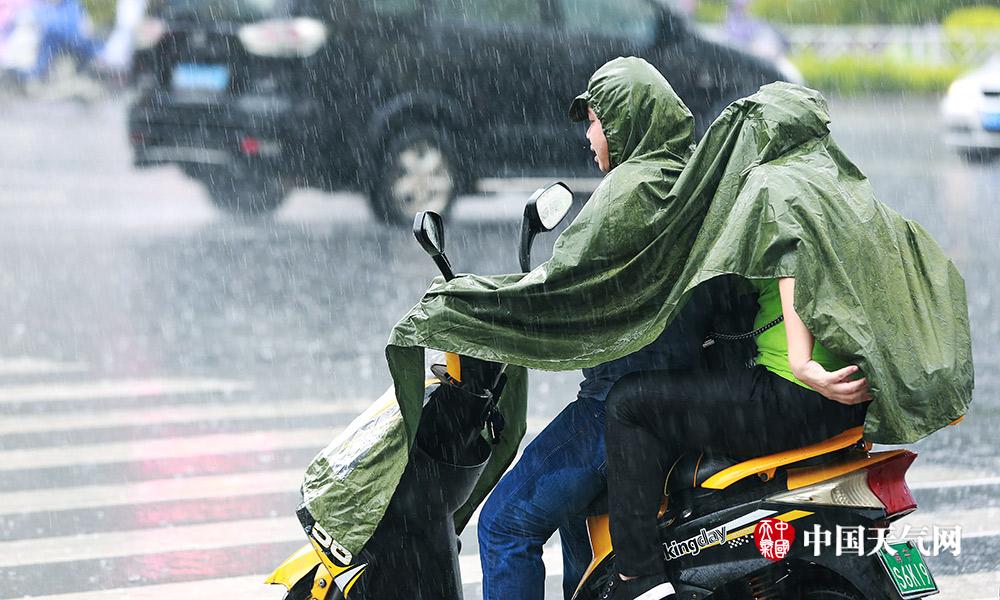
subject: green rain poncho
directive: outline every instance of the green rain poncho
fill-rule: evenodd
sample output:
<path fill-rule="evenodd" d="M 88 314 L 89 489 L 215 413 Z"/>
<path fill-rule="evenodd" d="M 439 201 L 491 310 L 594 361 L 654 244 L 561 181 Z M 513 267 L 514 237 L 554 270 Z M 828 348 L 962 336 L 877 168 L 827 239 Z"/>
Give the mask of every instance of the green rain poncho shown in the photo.
<path fill-rule="evenodd" d="M 388 407 L 377 427 L 364 420 L 313 460 L 303 487 L 305 505 L 313 517 L 352 552 L 360 549 L 374 530 L 402 473 L 422 407 L 425 347 L 531 368 L 563 371 L 588 367 L 630 354 L 658 338 L 695 285 L 725 273 L 751 278 L 796 277 L 795 309 L 819 342 L 851 363 L 858 364 L 869 380 L 874 399 L 865 424 L 866 438 L 877 443 L 910 443 L 963 416 L 972 398 L 973 372 L 965 286 L 959 272 L 925 230 L 877 201 L 869 181 L 842 153 L 829 134 L 826 102 L 816 91 L 785 83 L 772 84 L 727 108 L 692 150 L 692 116 L 663 77 L 643 59 L 619 58 L 598 69 L 572 110 L 578 115 L 584 102 L 595 111 L 608 138 L 612 168 L 573 223 L 557 239 L 552 258 L 529 273 L 488 277 L 467 275 L 446 283 L 439 278 L 393 331 L 386 351 L 397 404 Z M 500 402 L 509 425 L 468 505 L 456 517 L 460 527 L 510 463 L 525 430 L 526 381 L 524 368 L 509 368 L 510 382 Z"/>

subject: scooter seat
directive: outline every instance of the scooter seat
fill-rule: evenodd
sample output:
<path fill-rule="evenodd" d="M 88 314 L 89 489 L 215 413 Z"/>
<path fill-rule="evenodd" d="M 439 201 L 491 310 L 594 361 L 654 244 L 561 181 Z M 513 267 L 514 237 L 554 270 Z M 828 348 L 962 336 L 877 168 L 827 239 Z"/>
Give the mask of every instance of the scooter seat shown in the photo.
<path fill-rule="evenodd" d="M 673 464 L 668 474 L 666 487 L 666 491 L 670 494 L 695 491 L 697 496 L 704 495 L 696 493 L 705 481 L 716 474 L 737 465 L 743 461 L 724 455 L 716 455 L 704 451 L 686 453 Z"/>
<path fill-rule="evenodd" d="M 803 447 L 742 461 L 737 461 L 722 457 L 703 462 L 693 475 L 692 483 L 702 488 L 714 490 L 724 489 L 736 482 L 755 475 L 766 481 L 773 478 L 778 468 L 837 452 L 863 443 L 863 426 L 857 426 L 821 442 Z"/>

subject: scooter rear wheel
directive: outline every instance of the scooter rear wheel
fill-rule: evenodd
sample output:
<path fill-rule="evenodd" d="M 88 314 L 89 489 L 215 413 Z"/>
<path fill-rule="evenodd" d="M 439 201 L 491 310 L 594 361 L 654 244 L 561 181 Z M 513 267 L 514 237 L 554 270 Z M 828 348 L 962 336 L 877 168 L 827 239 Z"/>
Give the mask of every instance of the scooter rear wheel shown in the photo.
<path fill-rule="evenodd" d="M 854 591 L 849 591 L 840 587 L 833 586 L 830 584 L 820 584 L 813 586 L 807 586 L 802 589 L 801 600 L 863 600 L 865 599 Z"/>

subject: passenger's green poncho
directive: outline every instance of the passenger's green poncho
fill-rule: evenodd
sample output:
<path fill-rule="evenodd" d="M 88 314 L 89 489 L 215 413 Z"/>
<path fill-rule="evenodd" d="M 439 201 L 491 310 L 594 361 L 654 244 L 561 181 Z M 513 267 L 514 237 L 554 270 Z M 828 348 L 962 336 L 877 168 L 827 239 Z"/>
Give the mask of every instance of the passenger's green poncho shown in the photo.
<path fill-rule="evenodd" d="M 878 443 L 908 443 L 928 435 L 964 414 L 973 394 L 973 371 L 965 287 L 957 270 L 926 231 L 877 201 L 868 180 L 841 152 L 829 134 L 826 102 L 817 92 L 791 84 L 771 84 L 726 109 L 691 155 L 692 116 L 662 77 L 645 61 L 630 58 L 613 60 L 594 74 L 583 97 L 605 126 L 613 168 L 576 219 L 557 240 L 552 258 L 526 275 L 464 276 L 447 283 L 438 278 L 421 301 L 393 330 L 386 353 L 401 414 L 382 439 L 343 470 L 342 445 L 333 444 L 311 464 L 303 489 L 309 512 L 350 551 L 359 550 L 376 526 L 401 474 L 420 413 L 424 376 L 423 347 L 533 368 L 563 371 L 588 367 L 632 353 L 656 339 L 697 284 L 729 272 L 748 278 L 796 277 L 795 308 L 819 343 L 859 367 L 869 379 L 874 398 L 865 424 L 866 438 Z M 516 383 L 507 388 L 501 403 L 510 424 L 473 498 L 458 517 L 461 526 L 510 462 L 524 432 L 525 383 L 523 369 L 510 368 Z M 366 509 L 359 524 L 357 507 Z"/>

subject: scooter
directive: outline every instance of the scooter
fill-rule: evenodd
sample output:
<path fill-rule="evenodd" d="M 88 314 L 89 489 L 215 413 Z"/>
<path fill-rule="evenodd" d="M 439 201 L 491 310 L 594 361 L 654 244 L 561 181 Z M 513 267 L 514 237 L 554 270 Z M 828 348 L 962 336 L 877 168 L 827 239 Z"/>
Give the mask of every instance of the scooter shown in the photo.
<path fill-rule="evenodd" d="M 907 600 L 937 593 L 936 583 L 913 542 L 890 543 L 887 536 L 889 524 L 917 509 L 904 477 L 917 454 L 904 449 L 872 452 L 859 426 L 815 445 L 743 461 L 700 453 L 680 457 L 668 474 L 659 522 L 664 559 L 677 600 L 778 600 Z M 311 542 L 280 566 L 265 582 L 287 588 L 286 600 L 461 600 L 462 591 L 454 513 L 468 499 L 490 455 L 489 437 L 499 435 L 504 423 L 495 403 L 505 385 L 504 365 L 446 353 L 445 365 L 433 365 L 425 390 L 425 405 L 408 465 L 383 518 L 367 544 L 356 557 L 339 548 L 303 508 L 297 512 Z M 588 522 L 593 558 L 574 595 L 574 600 L 597 600 L 615 570 L 605 496 L 593 501 Z M 533 194 L 525 209 L 520 246 L 521 270 L 529 271 L 531 246 L 536 233 L 555 229 L 572 207 L 572 192 L 558 182 Z M 429 212 L 416 215 L 413 234 L 447 279 L 455 277 L 444 251 L 444 227 L 440 216 Z M 389 394 L 379 402 L 395 402 Z"/>

